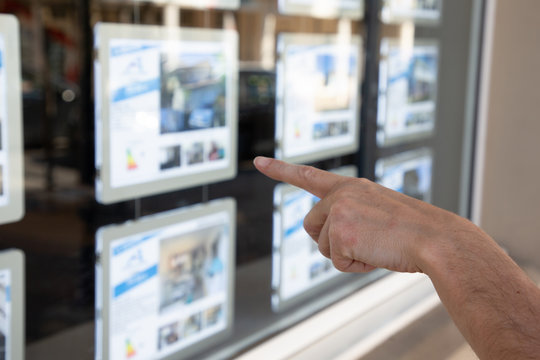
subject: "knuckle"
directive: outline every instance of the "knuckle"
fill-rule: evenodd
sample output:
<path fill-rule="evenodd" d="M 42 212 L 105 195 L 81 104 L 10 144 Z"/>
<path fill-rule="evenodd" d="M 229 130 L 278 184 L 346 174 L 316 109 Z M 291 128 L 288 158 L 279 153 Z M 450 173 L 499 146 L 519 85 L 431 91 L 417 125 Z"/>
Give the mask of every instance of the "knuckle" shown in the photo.
<path fill-rule="evenodd" d="M 330 214 L 334 220 L 334 221 L 338 221 L 342 219 L 351 212 L 354 206 L 354 200 L 351 199 L 350 195 L 346 193 L 341 193 L 336 199 L 332 205 L 330 209 Z"/>
<path fill-rule="evenodd" d="M 358 181 L 363 184 L 371 184 L 372 182 L 366 178 L 358 178 Z"/>
<path fill-rule="evenodd" d="M 298 173 L 298 177 L 304 182 L 312 182 L 315 176 L 315 170 L 313 167 L 304 165 L 297 168 Z"/>
<path fill-rule="evenodd" d="M 321 227 L 311 223 L 307 217 L 305 219 L 304 217 L 303 225 L 304 229 L 308 234 L 311 237 L 316 240 L 321 230 Z"/>
<path fill-rule="evenodd" d="M 323 245 L 323 244 L 319 242 L 318 247 L 320 253 L 325 257 L 330 259 L 331 258 L 331 254 L 329 249 L 328 247 Z"/>
<path fill-rule="evenodd" d="M 343 272 L 347 272 L 351 266 L 352 260 L 343 258 L 339 258 L 335 257 L 331 259 L 334 266 L 338 271 Z"/>

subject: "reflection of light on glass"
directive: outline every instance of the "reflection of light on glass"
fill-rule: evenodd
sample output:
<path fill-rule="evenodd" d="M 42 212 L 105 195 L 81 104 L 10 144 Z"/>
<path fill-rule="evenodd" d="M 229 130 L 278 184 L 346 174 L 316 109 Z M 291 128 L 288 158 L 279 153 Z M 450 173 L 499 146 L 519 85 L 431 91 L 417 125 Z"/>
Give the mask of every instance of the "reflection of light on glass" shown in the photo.
<path fill-rule="evenodd" d="M 142 132 L 151 131 L 157 131 L 159 122 L 154 114 L 146 112 L 137 112 L 134 119 L 133 124 L 133 128 L 138 130 Z"/>
<path fill-rule="evenodd" d="M 415 26 L 413 21 L 405 21 L 400 27 L 400 51 L 402 59 L 405 61 L 411 57 L 413 52 L 415 31 Z"/>
<path fill-rule="evenodd" d="M 76 96 L 74 91 L 70 89 L 69 89 L 62 91 L 62 99 L 66 102 L 71 102 L 75 100 Z"/>
<path fill-rule="evenodd" d="M 331 1 L 319 0 L 314 3 L 311 11 L 311 15 L 314 17 L 325 17 L 332 16 L 336 15 L 337 11 L 337 8 L 335 3 Z"/>
<path fill-rule="evenodd" d="M 179 5 L 171 4 L 166 4 L 163 9 L 163 21 L 165 26 L 172 27 L 179 27 L 180 25 L 180 10 L 178 6 Z"/>
<path fill-rule="evenodd" d="M 265 16 L 263 28 L 263 38 L 261 44 L 261 62 L 262 68 L 267 69 L 273 69 L 275 64 L 275 55 L 274 57 L 275 40 L 276 18 L 274 14 L 269 14 Z"/>

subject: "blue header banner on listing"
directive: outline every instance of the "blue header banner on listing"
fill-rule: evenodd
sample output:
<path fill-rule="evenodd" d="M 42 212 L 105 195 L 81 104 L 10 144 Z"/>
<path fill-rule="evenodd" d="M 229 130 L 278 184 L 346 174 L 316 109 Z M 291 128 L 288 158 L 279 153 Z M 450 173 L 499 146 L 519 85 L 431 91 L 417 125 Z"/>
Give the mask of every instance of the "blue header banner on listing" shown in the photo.
<path fill-rule="evenodd" d="M 159 91 L 160 87 L 160 81 L 158 78 L 147 81 L 131 84 L 125 87 L 118 89 L 113 95 L 112 102 L 117 102 L 125 100 L 151 92 L 155 91 Z"/>
<path fill-rule="evenodd" d="M 302 220 L 298 222 L 289 228 L 285 230 L 285 237 L 289 237 L 290 236 L 294 233 L 300 230 L 303 230 L 303 218 Z"/>
<path fill-rule="evenodd" d="M 114 256 L 118 255 L 130 249 L 135 247 L 148 240 L 152 239 L 155 235 L 156 234 L 151 234 L 134 240 L 128 241 L 118 246 L 114 247 L 112 252 Z"/>
<path fill-rule="evenodd" d="M 111 47 L 111 57 L 119 56 L 138 52 L 151 49 L 158 48 L 158 46 L 156 45 L 127 45 L 123 46 Z"/>
<path fill-rule="evenodd" d="M 158 271 L 158 266 L 154 265 L 146 270 L 138 273 L 133 276 L 127 280 L 114 287 L 113 298 L 116 298 L 130 290 L 135 287 L 145 282 L 151 278 L 157 275 Z"/>

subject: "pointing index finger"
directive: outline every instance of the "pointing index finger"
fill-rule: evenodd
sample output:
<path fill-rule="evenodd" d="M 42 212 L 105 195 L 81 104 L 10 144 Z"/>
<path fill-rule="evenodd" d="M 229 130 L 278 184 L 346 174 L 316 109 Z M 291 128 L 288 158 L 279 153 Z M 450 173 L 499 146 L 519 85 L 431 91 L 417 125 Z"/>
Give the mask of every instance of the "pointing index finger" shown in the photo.
<path fill-rule="evenodd" d="M 275 180 L 285 182 L 301 188 L 320 198 L 324 197 L 340 180 L 341 176 L 309 166 L 291 164 L 275 159 L 263 157 L 258 157 L 254 159 L 254 164 L 259 171 L 265 175 Z"/>

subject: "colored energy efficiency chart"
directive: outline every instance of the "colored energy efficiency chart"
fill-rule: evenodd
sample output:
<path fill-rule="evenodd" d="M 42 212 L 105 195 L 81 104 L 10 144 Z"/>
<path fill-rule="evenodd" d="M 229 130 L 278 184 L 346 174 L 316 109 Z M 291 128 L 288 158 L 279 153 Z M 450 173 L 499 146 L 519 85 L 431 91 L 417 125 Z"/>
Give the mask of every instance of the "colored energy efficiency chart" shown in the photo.
<path fill-rule="evenodd" d="M 393 190 L 398 191 L 407 195 L 426 202 L 431 202 L 432 182 L 433 155 L 431 150 L 427 148 L 421 148 L 423 149 L 413 150 L 378 160 L 376 164 L 376 179 L 378 183 Z"/>
<path fill-rule="evenodd" d="M 434 133 L 436 122 L 439 49 L 436 41 L 426 40 L 417 40 L 412 47 L 404 46 L 397 40 L 383 39 L 381 43 L 381 56 L 379 78 L 378 123 L 377 142 L 379 146 L 389 146 L 428 137 Z"/>
<path fill-rule="evenodd" d="M 362 60 L 362 42 L 360 37 L 349 33 L 336 35 L 292 34 L 280 34 L 278 38 L 278 52 L 280 59 L 277 65 L 276 133 L 275 137 L 277 142 L 276 157 L 291 162 L 299 163 L 316 161 L 352 153 L 359 148 L 359 118 L 358 114 L 359 98 L 360 71 Z"/>
<path fill-rule="evenodd" d="M 357 20 L 363 18 L 364 14 L 364 0 L 279 0 L 278 5 L 280 13 L 287 15 L 302 15 L 323 18 L 333 18 L 340 17 L 353 19 Z"/>
<path fill-rule="evenodd" d="M 237 170 L 237 139 L 238 35 L 234 30 L 191 29 L 151 26 L 111 24 L 97 24 L 95 30 L 98 59 L 95 64 L 96 82 L 96 198 L 104 204 L 235 178 Z"/>
<path fill-rule="evenodd" d="M 9 250 L 0 252 L 0 354 L 0 359 L 13 360 L 22 360 L 25 358 L 24 353 L 25 335 L 24 324 L 24 311 L 25 307 L 24 302 L 25 277 L 24 272 L 24 254 L 19 250 Z"/>
<path fill-rule="evenodd" d="M 319 200 L 317 197 L 299 188 L 286 184 L 278 184 L 274 191 L 274 204 L 275 210 L 274 214 L 272 282 L 273 293 L 272 304 L 274 311 L 280 311 L 309 298 L 326 285 L 331 284 L 332 280 L 344 275 L 335 269 L 331 261 L 320 254 L 317 244 L 312 240 L 303 227 L 303 220 L 306 215 Z M 348 166 L 332 171 L 336 173 L 345 176 L 357 177 L 357 169 L 353 166 Z"/>
<path fill-rule="evenodd" d="M 406 21 L 413 21 L 418 24 L 424 24 L 428 25 L 433 24 L 437 24 L 440 22 L 443 0 L 384 0 L 383 7 L 381 11 L 381 18 L 384 23 L 400 23 Z"/>
<path fill-rule="evenodd" d="M 99 230 L 97 236 L 97 251 L 100 260 L 96 265 L 96 314 L 100 314 L 96 320 L 96 359 L 170 359 L 187 358 L 223 340 L 231 334 L 233 324 L 236 205 L 234 199 L 223 199 L 151 216 L 121 225 L 112 225 Z"/>
<path fill-rule="evenodd" d="M 19 25 L 17 19 L 10 15 L 0 15 L 0 224 L 18 221 L 24 214 L 23 160 L 22 131 L 21 79 Z"/>

